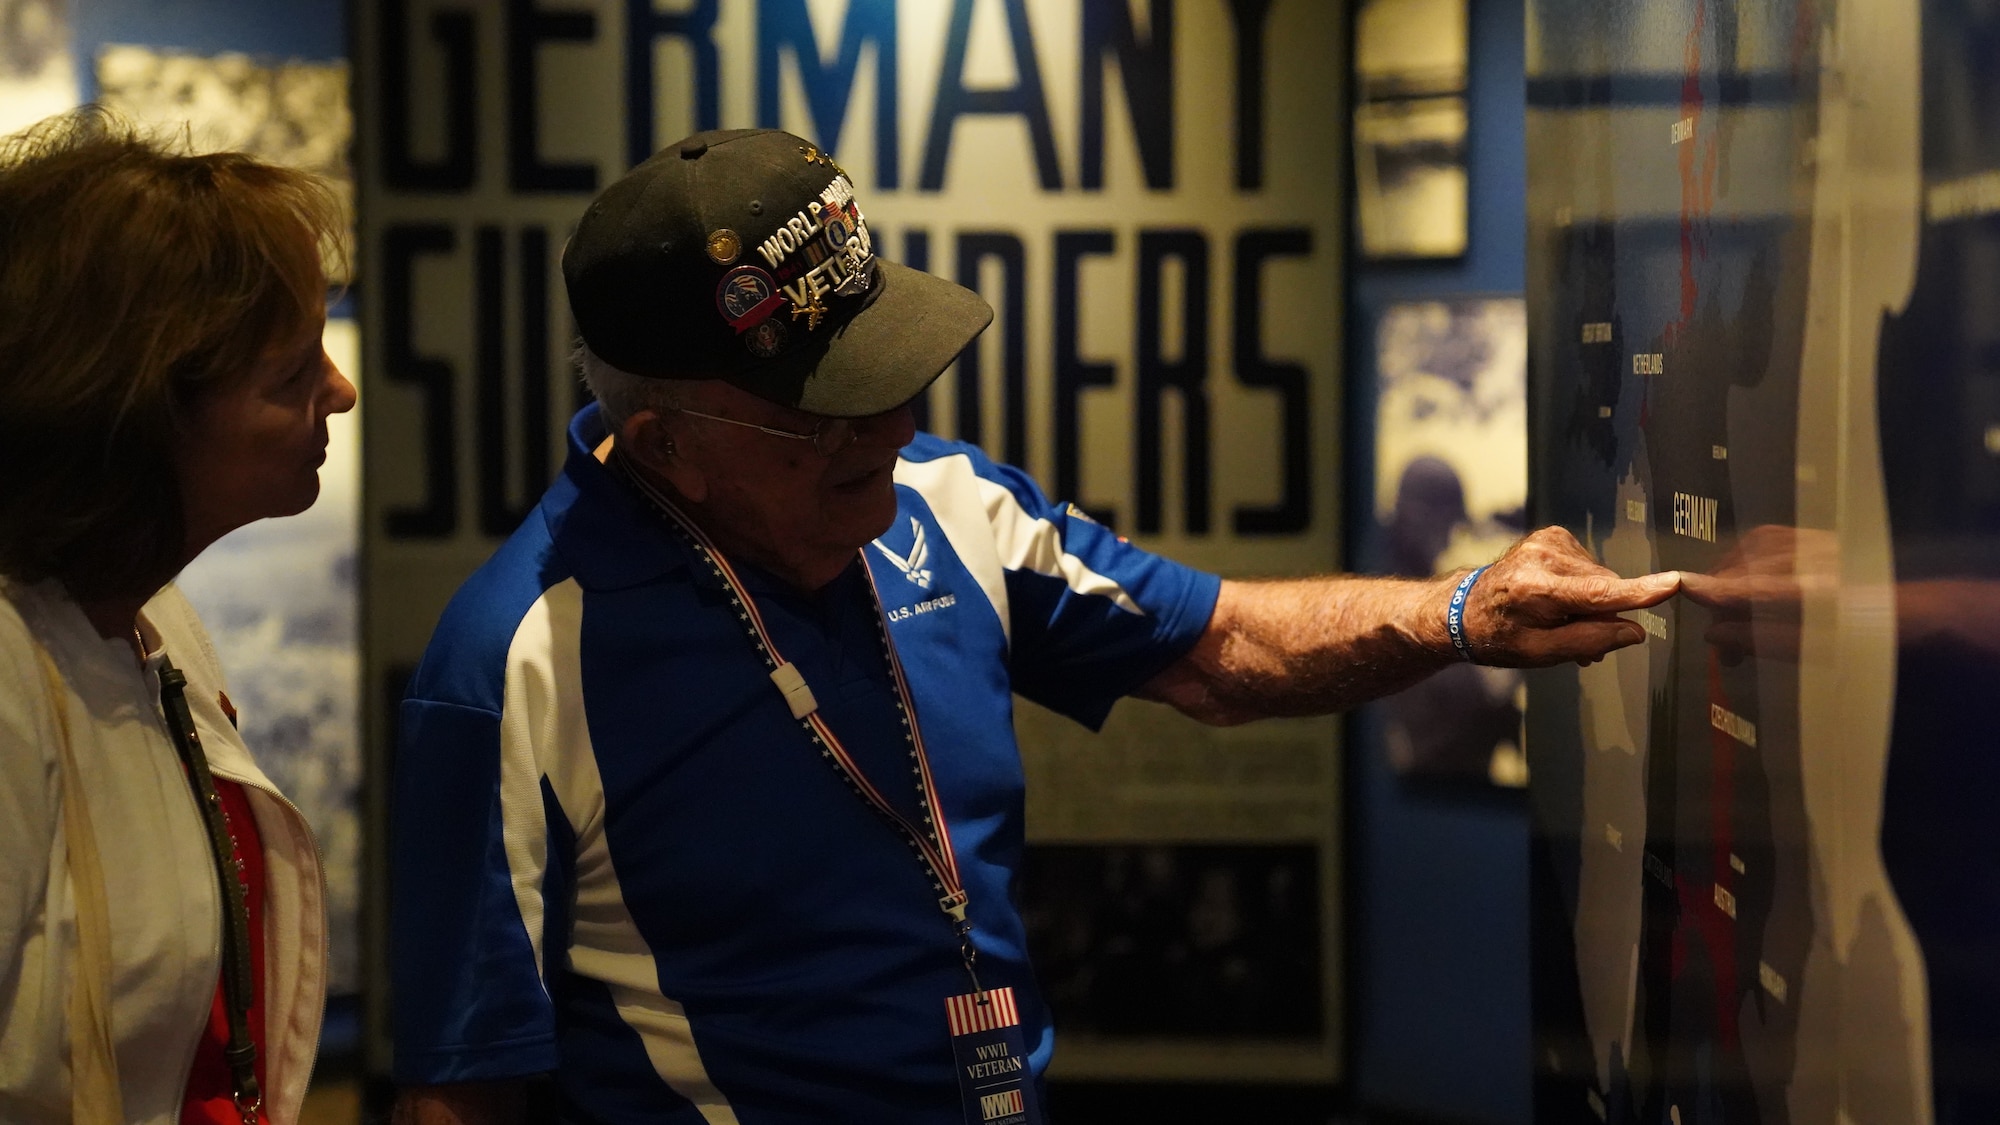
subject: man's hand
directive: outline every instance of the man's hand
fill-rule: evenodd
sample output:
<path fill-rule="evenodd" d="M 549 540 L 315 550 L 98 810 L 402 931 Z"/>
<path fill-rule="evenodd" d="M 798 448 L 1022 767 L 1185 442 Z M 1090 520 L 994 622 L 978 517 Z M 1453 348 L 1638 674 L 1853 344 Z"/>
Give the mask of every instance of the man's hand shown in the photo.
<path fill-rule="evenodd" d="M 1616 615 L 1656 605 L 1673 596 L 1681 587 L 1681 575 L 1670 571 L 1626 580 L 1596 562 L 1567 530 L 1548 526 L 1515 543 L 1473 586 L 1464 614 L 1464 634 L 1477 664 L 1513 667 L 1545 667 L 1573 661 L 1587 666 L 1616 649 L 1643 642 L 1646 634 L 1640 625 Z M 1447 608 L 1461 574 L 1446 577 L 1429 613 L 1439 631 L 1443 631 Z"/>
<path fill-rule="evenodd" d="M 1725 663 L 1735 664 L 1748 655 L 1796 663 L 1800 655 L 1803 616 L 1808 605 L 1825 604 L 1838 593 L 1841 582 L 1841 548 L 1836 534 L 1827 530 L 1762 524 L 1745 532 L 1709 574 L 1689 573 L 1684 576 L 1684 591 L 1690 600 L 1710 610 L 1713 617 L 1703 639 L 1716 646 Z"/>
<path fill-rule="evenodd" d="M 400 1091 L 391 1116 L 392 1125 L 523 1125 L 528 1119 L 528 1083 L 519 1080 L 408 1087 Z"/>
<path fill-rule="evenodd" d="M 1192 650 L 1135 693 L 1209 724 L 1228 725 L 1265 717 L 1329 714 L 1396 692 L 1459 659 L 1446 627 L 1447 608 L 1462 574 L 1421 580 L 1340 576 L 1280 581 L 1225 581 L 1208 625 Z M 1474 658 L 1481 664 L 1521 667 L 1595 661 L 1614 649 L 1641 642 L 1643 627 L 1616 614 L 1658 604 L 1678 591 L 1681 579 L 1673 572 L 1626 580 L 1596 563 L 1567 531 L 1549 527 L 1520 541 L 1488 570 L 1470 591 L 1464 625 Z"/>

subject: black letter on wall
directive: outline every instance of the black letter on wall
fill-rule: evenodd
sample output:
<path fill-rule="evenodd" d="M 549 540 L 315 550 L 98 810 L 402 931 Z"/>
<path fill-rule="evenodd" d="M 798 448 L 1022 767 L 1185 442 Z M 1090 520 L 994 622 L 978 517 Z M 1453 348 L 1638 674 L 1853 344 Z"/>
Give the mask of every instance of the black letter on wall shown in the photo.
<path fill-rule="evenodd" d="M 1025 252 L 1019 237 L 1005 232 L 960 233 L 956 256 L 959 285 L 979 292 L 982 260 L 992 258 L 1002 263 L 1003 298 L 997 303 L 1004 326 L 1001 338 L 1003 385 L 1003 448 L 999 459 L 1019 466 L 1026 458 L 1025 295 Z M 977 444 L 983 443 L 981 421 L 982 393 L 981 348 L 977 340 L 959 357 L 957 384 L 958 439 Z"/>
<path fill-rule="evenodd" d="M 1262 267 L 1266 260 L 1279 257 L 1309 257 L 1312 251 L 1311 231 L 1305 228 L 1243 231 L 1236 242 L 1232 336 L 1232 364 L 1236 379 L 1245 386 L 1276 389 L 1281 400 L 1282 436 L 1282 489 L 1278 504 L 1272 507 L 1237 506 L 1233 514 L 1233 528 L 1240 535 L 1297 533 L 1308 527 L 1311 515 L 1310 416 L 1309 374 L 1304 365 L 1266 360 L 1261 343 Z"/>
<path fill-rule="evenodd" d="M 924 228 L 909 228 L 904 235 L 904 252 L 901 263 L 913 269 L 928 272 L 930 263 L 930 243 L 928 230 Z M 930 389 L 928 387 L 911 402 L 914 421 L 918 430 L 930 430 Z"/>
<path fill-rule="evenodd" d="M 480 226 L 475 233 L 475 272 L 477 295 L 475 342 L 479 524 L 482 535 L 509 535 L 533 507 L 549 480 L 549 413 L 547 307 L 547 235 L 539 226 L 521 231 L 520 379 L 517 392 L 509 387 L 504 361 L 506 325 L 504 238 L 499 227 Z M 517 405 L 517 429 L 509 427 L 509 405 Z M 518 456 L 510 456 L 510 436 L 517 439 Z M 520 475 L 510 481 L 510 467 Z"/>
<path fill-rule="evenodd" d="M 447 361 L 416 354 L 413 329 L 414 263 L 419 256 L 453 252 L 456 244 L 453 229 L 438 223 L 387 226 L 382 235 L 385 375 L 390 382 L 417 386 L 422 398 L 425 475 L 424 502 L 420 507 L 392 509 L 385 514 L 385 530 L 393 538 L 449 538 L 456 528 L 458 503 L 453 398 L 455 372 Z"/>
<path fill-rule="evenodd" d="M 1079 395 L 1086 388 L 1115 386 L 1116 370 L 1112 364 L 1085 361 L 1079 357 L 1080 315 L 1079 265 L 1084 256 L 1108 256 L 1115 251 L 1115 235 L 1110 230 L 1058 231 L 1055 237 L 1054 336 L 1055 496 L 1075 502 L 1080 494 L 1080 422 Z M 1116 525 L 1116 510 L 1111 508 L 1093 507 L 1084 509 L 1094 519 L 1111 527 Z"/>
<path fill-rule="evenodd" d="M 587 11 L 540 11 L 533 0 L 509 0 L 507 28 L 507 101 L 509 136 L 509 172 L 511 188 L 517 192 L 589 192 L 597 189 L 597 172 L 594 164 L 545 164 L 540 160 L 537 115 L 538 106 L 537 51 L 542 42 L 591 42 L 596 34 L 595 14 Z"/>
<path fill-rule="evenodd" d="M 1135 469 L 1138 497 L 1137 531 L 1143 535 L 1162 531 L 1162 472 L 1161 395 L 1170 388 L 1179 391 L 1182 403 L 1184 532 L 1191 536 L 1208 534 L 1209 526 L 1210 469 L 1207 381 L 1208 371 L 1208 249 L 1205 236 L 1195 229 L 1141 231 L 1139 244 L 1136 354 L 1137 364 L 1137 424 Z M 1183 305 L 1184 346 L 1179 360 L 1170 362 L 1162 357 L 1162 266 L 1169 257 L 1179 260 L 1184 268 Z"/>
<path fill-rule="evenodd" d="M 1019 115 L 1028 129 L 1040 181 L 1044 190 L 1061 190 L 1061 176 L 1036 51 L 1023 0 L 1005 0 L 1005 13 L 1018 77 L 1014 86 L 998 89 L 967 89 L 962 80 L 973 10 L 972 0 L 956 0 L 948 30 L 944 61 L 938 82 L 918 190 L 941 191 L 956 119 L 964 115 Z"/>
<path fill-rule="evenodd" d="M 1107 51 L 1116 51 L 1147 187 L 1156 190 L 1173 188 L 1173 0 L 1150 0 L 1150 38 L 1143 46 L 1138 39 L 1127 0 L 1086 0 L 1082 8 L 1080 72 L 1081 114 L 1081 187 L 1093 190 L 1103 188 L 1104 148 L 1104 64 Z"/>
<path fill-rule="evenodd" d="M 432 15 L 429 34 L 444 52 L 446 121 L 444 158 L 435 162 L 418 161 L 410 152 L 410 91 L 409 24 L 407 0 L 384 0 L 380 27 L 380 55 L 385 73 L 380 102 L 384 181 L 390 189 L 414 191 L 461 191 L 473 185 L 476 166 L 476 134 L 473 59 L 475 32 L 473 16 L 463 11 L 439 11 Z"/>
<path fill-rule="evenodd" d="M 1243 191 L 1259 190 L 1263 185 L 1265 25 L 1272 0 L 1230 0 L 1230 8 L 1236 35 L 1236 104 L 1237 116 L 1236 187 Z"/>

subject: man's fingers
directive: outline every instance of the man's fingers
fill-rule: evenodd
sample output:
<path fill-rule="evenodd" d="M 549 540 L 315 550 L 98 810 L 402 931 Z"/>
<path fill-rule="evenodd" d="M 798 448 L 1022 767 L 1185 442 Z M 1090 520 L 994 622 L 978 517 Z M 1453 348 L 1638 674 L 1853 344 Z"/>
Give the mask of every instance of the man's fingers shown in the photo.
<path fill-rule="evenodd" d="M 1682 590 L 1682 575 L 1672 571 L 1624 579 L 1597 561 L 1566 528 L 1544 527 L 1522 540 L 1493 565 L 1493 573 L 1477 587 L 1466 612 L 1467 630 L 1483 662 L 1521 666 L 1544 666 L 1573 661 L 1588 664 L 1619 648 L 1644 642 L 1643 625 L 1616 615 L 1659 605 Z"/>
<path fill-rule="evenodd" d="M 1620 579 L 1607 574 L 1555 583 L 1550 590 L 1550 597 L 1571 616 L 1593 613 L 1615 613 L 1654 606 L 1672 597 L 1682 587 L 1679 572 L 1670 571 L 1628 579 Z"/>
<path fill-rule="evenodd" d="M 1636 623 L 1618 619 L 1608 621 L 1600 620 L 1580 621 L 1547 631 L 1542 639 L 1544 651 L 1541 663 L 1551 665 L 1580 660 L 1594 660 L 1616 650 L 1641 643 L 1646 638 L 1643 628 Z"/>
<path fill-rule="evenodd" d="M 1618 649 L 1641 643 L 1645 638 L 1644 629 L 1636 623 L 1617 618 L 1579 621 L 1555 628 L 1537 631 L 1523 638 L 1513 651 L 1521 667 L 1546 667 L 1573 661 L 1589 662 Z"/>
<path fill-rule="evenodd" d="M 1747 575 L 1725 577 L 1687 572 L 1683 577 L 1682 591 L 1695 603 L 1713 609 L 1761 610 L 1766 612 L 1783 611 L 1796 615 L 1806 591 L 1797 578 L 1788 573 L 1781 575 Z"/>
<path fill-rule="evenodd" d="M 1669 599 L 1681 588 L 1679 572 L 1668 572 L 1624 580 L 1611 571 L 1597 568 L 1599 572 L 1585 576 L 1524 576 L 1503 590 L 1495 590 L 1491 608 L 1498 613 L 1528 625 L 1555 626 L 1583 617 L 1602 616 L 1653 606 Z"/>

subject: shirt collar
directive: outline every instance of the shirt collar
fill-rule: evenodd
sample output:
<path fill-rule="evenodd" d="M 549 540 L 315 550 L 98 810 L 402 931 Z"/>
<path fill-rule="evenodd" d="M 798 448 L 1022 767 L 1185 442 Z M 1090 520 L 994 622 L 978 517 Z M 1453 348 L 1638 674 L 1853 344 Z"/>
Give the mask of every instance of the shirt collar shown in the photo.
<path fill-rule="evenodd" d="M 577 413 L 567 429 L 568 452 L 562 473 L 552 485 L 541 507 L 553 545 L 585 589 L 618 589 L 642 584 L 677 570 L 687 570 L 699 580 L 707 568 L 695 566 L 691 548 L 651 510 L 644 498 L 613 468 L 597 460 L 594 451 L 608 434 L 599 404 L 591 403 Z"/>

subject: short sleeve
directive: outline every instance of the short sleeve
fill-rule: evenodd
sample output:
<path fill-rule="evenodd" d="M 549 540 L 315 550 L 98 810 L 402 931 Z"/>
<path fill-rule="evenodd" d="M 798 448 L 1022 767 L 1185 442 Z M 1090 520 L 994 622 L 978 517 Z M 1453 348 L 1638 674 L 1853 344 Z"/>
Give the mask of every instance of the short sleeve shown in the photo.
<path fill-rule="evenodd" d="M 546 872 L 520 870 L 523 854 L 546 855 L 546 821 L 539 810 L 502 800 L 500 716 L 486 708 L 412 697 L 401 706 L 392 839 L 392 965 L 396 1078 L 404 1084 L 436 1084 L 516 1078 L 555 1070 L 557 1059 L 553 1009 L 543 976 L 541 904 Z M 522 833 L 541 834 L 536 848 L 508 847 Z"/>
<path fill-rule="evenodd" d="M 1096 730 L 1119 698 L 1132 693 L 1188 651 L 1207 626 L 1219 591 L 1220 579 L 1138 547 L 1067 503 L 1050 501 L 1025 472 L 975 456 L 975 471 L 988 484 L 986 505 L 1006 578 L 1010 620 L 1012 683 L 1018 693 Z"/>

